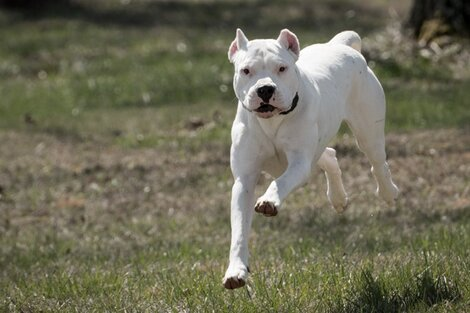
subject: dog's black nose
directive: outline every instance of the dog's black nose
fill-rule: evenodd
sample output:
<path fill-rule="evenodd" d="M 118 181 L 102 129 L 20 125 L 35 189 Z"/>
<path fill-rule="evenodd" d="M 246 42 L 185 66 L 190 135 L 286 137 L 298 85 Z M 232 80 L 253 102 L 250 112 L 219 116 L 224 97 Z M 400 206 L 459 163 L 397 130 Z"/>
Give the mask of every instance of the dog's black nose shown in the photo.
<path fill-rule="evenodd" d="M 257 94 L 265 103 L 269 103 L 269 99 L 271 98 L 274 93 L 276 87 L 267 85 L 265 86 L 259 87 L 257 90 Z"/>

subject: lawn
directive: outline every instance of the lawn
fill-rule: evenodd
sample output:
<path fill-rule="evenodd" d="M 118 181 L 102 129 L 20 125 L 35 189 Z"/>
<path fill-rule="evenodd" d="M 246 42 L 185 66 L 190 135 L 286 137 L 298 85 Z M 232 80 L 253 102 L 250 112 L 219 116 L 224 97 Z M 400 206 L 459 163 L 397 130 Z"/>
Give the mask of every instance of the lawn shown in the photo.
<path fill-rule="evenodd" d="M 417 55 L 408 64 L 381 60 L 371 60 L 387 94 L 387 148 L 390 166 L 401 195 L 395 208 L 390 208 L 374 196 L 374 183 L 365 157 L 358 151 L 350 134 L 345 129 L 334 142 L 352 205 L 340 216 L 327 204 L 324 174 L 313 175 L 309 183 L 290 196 L 276 218 L 255 216 L 250 244 L 252 274 L 246 288 L 227 292 L 221 282 L 228 260 L 230 238 L 229 201 L 232 180 L 229 168 L 230 127 L 237 104 L 231 87 L 232 69 L 225 54 L 237 27 L 242 27 L 249 38 L 277 36 L 280 29 L 286 26 L 298 34 L 302 46 L 327 39 L 346 27 L 357 30 L 362 36 L 371 39 L 391 22 L 387 2 L 376 0 L 365 6 L 347 0 L 308 2 L 261 1 L 173 2 L 148 1 L 80 1 L 26 11 L 0 9 L 0 276 L 0 312 L 458 312 L 470 311 L 470 96 L 468 76 L 456 80 L 447 69 Z M 392 9 L 406 13 L 407 1 L 397 1 Z M 264 176 L 258 186 L 260 195 L 271 179 Z"/>

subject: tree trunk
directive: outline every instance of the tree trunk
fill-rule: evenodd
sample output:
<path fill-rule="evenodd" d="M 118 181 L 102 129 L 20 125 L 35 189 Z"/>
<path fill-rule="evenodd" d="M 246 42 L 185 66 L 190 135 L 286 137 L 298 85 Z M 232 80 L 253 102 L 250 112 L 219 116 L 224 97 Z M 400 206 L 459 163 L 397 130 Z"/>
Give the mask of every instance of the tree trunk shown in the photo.
<path fill-rule="evenodd" d="M 415 37 L 421 40 L 429 41 L 438 36 L 448 34 L 455 34 L 463 36 L 470 36 L 470 0 L 414 0 L 409 19 L 408 24 L 413 31 Z"/>

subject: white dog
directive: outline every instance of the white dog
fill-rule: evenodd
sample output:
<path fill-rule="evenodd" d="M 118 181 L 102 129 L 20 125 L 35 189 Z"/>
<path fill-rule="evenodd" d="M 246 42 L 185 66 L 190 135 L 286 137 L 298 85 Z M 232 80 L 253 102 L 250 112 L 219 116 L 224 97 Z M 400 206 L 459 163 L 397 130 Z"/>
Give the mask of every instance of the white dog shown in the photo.
<path fill-rule="evenodd" d="M 248 239 L 254 210 L 267 216 L 275 216 L 287 195 L 306 182 L 313 168 L 317 165 L 326 172 L 328 186 L 327 197 L 338 212 L 344 211 L 348 203 L 334 149 L 325 147 L 338 130 L 342 121 L 347 122 L 355 136 L 359 147 L 367 156 L 372 166 L 372 172 L 378 184 L 377 193 L 391 205 L 399 192 L 392 180 L 386 160 L 384 135 L 385 113 L 385 100 L 382 87 L 361 54 L 361 39 L 355 32 L 347 31 L 340 33 L 327 43 L 308 46 L 301 51 L 296 35 L 284 28 L 276 40 L 270 39 L 249 41 L 239 28 L 228 52 L 229 60 L 235 65 L 234 90 L 239 101 L 237 112 L 232 128 L 231 167 L 234 178 L 231 203 L 231 235 L 230 262 L 223 281 L 224 287 L 232 289 L 244 286 L 248 276 Z M 255 201 L 254 189 L 262 170 L 276 178 L 261 197 Z"/>

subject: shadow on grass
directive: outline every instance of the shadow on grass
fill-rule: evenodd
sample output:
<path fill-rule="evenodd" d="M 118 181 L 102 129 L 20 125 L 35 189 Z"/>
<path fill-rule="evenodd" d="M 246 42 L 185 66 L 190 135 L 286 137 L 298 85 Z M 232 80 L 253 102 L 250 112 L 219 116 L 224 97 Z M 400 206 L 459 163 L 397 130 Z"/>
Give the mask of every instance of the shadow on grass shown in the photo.
<path fill-rule="evenodd" d="M 456 285 L 443 274 L 436 274 L 427 269 L 423 272 L 417 275 L 401 290 L 391 287 L 386 284 L 384 279 L 380 277 L 374 278 L 370 269 L 364 269 L 356 279 L 353 289 L 348 291 L 343 303 L 330 305 L 332 312 L 346 312 L 350 313 L 361 312 L 380 312 L 385 313 L 409 311 L 417 306 L 424 307 L 431 307 L 439 303 L 452 302 L 458 301 L 461 297 L 461 293 L 457 285 Z"/>
<path fill-rule="evenodd" d="M 22 5 L 5 5 L 5 3 L 15 3 L 15 1 L 7 1 L 3 0 L 3 7 L 19 13 L 20 19 L 33 20 L 56 18 L 78 19 L 106 26 L 112 26 L 153 27 L 157 26 L 192 29 L 217 30 L 231 30 L 235 27 L 245 27 L 262 30 L 287 26 L 296 29 L 302 29 L 352 27 L 360 31 L 366 32 L 373 28 L 383 25 L 383 12 L 373 7 L 346 0 L 320 1 L 313 4 L 309 1 L 303 0 L 288 2 L 272 0 L 240 1 L 215 1 L 207 2 L 191 1 L 165 2 L 155 1 L 140 3 L 131 3 L 126 5 L 105 1 L 92 5 L 88 3 L 79 1 L 61 0 L 57 2 L 21 0 Z"/>

